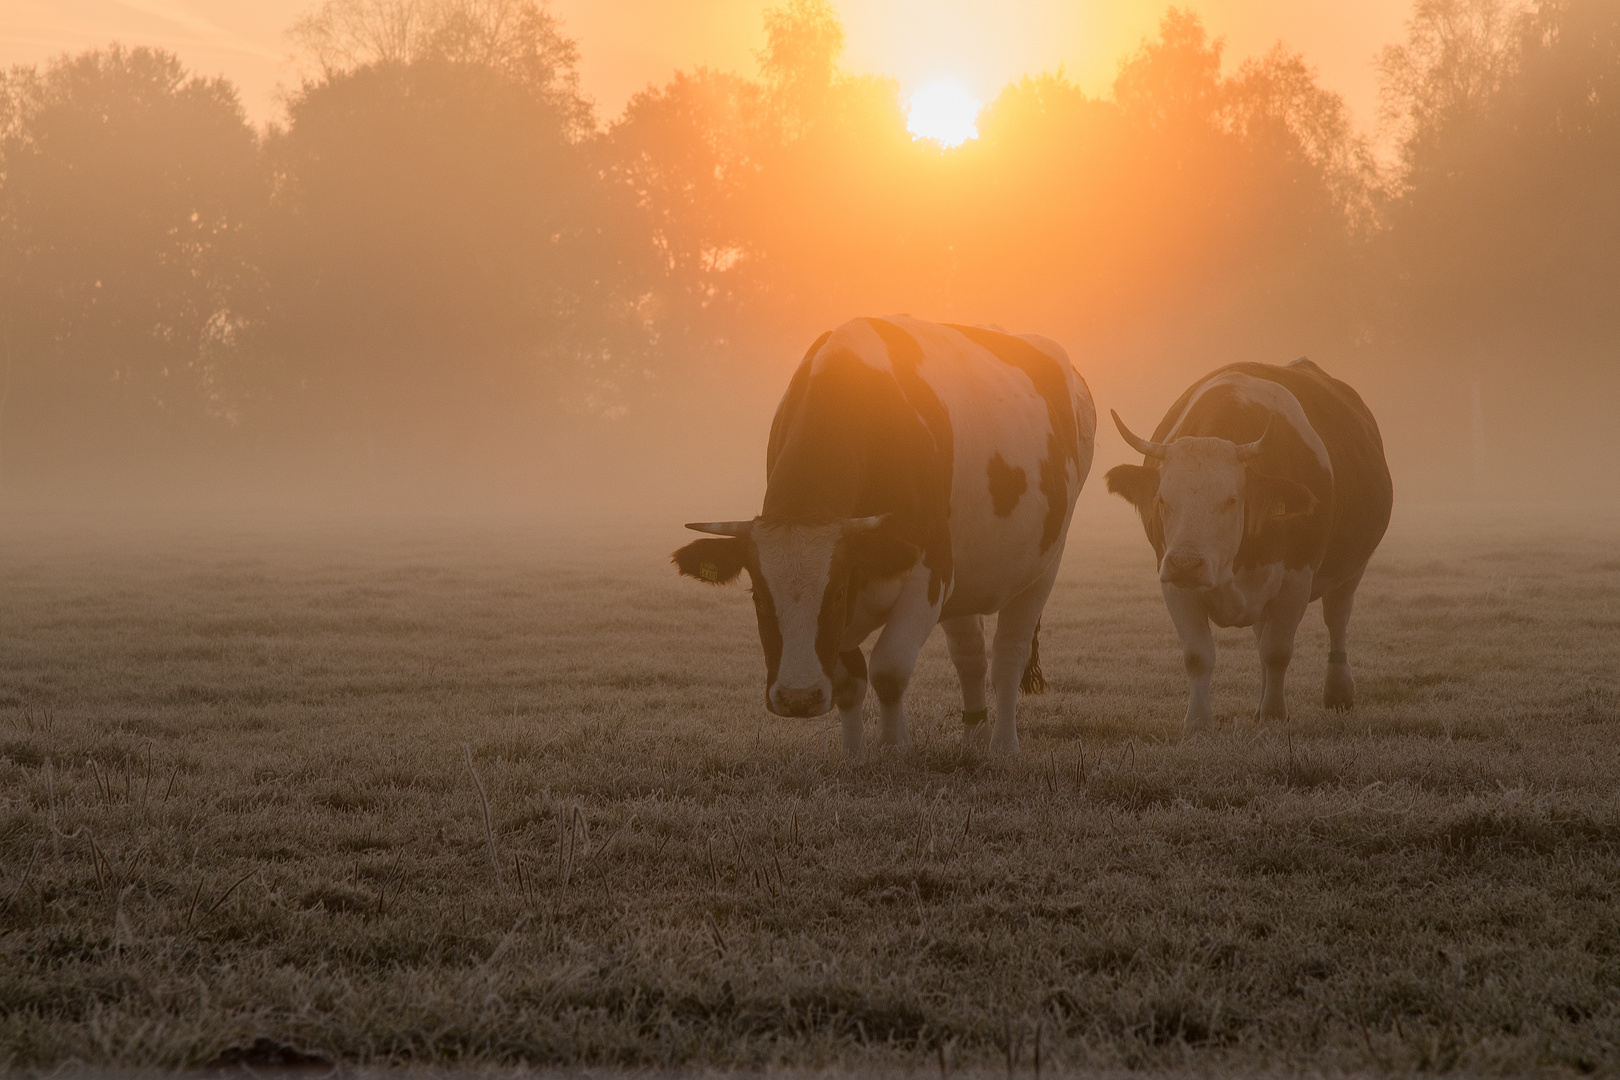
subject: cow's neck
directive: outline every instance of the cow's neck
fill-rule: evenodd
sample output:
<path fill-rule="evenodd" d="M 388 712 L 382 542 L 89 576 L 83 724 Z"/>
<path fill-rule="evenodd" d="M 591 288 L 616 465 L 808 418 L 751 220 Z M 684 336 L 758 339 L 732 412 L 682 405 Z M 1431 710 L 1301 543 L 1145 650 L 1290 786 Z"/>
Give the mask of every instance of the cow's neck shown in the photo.
<path fill-rule="evenodd" d="M 869 472 L 869 462 L 861 451 L 865 441 L 847 423 L 801 424 L 784 446 L 769 475 L 762 516 L 769 521 L 813 523 L 833 521 L 880 511 L 863 508 L 863 492 Z M 813 427 L 823 430 L 804 430 Z"/>
<path fill-rule="evenodd" d="M 845 467 L 826 472 L 813 468 L 802 471 L 778 467 L 769 480 L 762 513 L 764 520 L 807 524 L 829 522 L 860 516 L 860 481 L 853 476 L 858 470 L 852 467 Z"/>

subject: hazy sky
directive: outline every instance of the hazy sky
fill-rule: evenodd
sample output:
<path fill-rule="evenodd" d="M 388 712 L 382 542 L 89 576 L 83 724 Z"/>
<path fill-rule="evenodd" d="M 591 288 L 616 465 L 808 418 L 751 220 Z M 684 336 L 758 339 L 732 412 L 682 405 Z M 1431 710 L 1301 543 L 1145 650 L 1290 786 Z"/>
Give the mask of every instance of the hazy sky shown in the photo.
<path fill-rule="evenodd" d="M 1168 3 L 1109 0 L 843 0 L 837 5 L 848 29 L 847 68 L 896 76 L 907 86 L 954 76 L 985 100 L 1018 74 L 1064 67 L 1088 94 L 1105 92 L 1119 60 L 1151 32 Z M 167 46 L 201 74 L 226 74 L 241 87 L 248 110 L 257 121 L 277 116 L 276 84 L 294 81 L 284 31 L 295 16 L 313 7 L 311 0 L 0 0 L 0 63 L 35 63 L 61 52 L 114 41 Z M 581 47 L 583 81 L 605 119 L 616 115 L 632 92 L 667 78 L 674 69 L 702 65 L 751 73 L 762 38 L 761 13 L 781 0 L 551 0 L 551 7 Z M 1378 48 L 1399 38 L 1411 0 L 1180 0 L 1180 6 L 1199 11 L 1211 33 L 1226 37 L 1228 65 L 1263 51 L 1279 39 L 1306 55 L 1326 85 L 1343 93 L 1364 125 L 1372 122 L 1377 84 L 1370 64 Z"/>

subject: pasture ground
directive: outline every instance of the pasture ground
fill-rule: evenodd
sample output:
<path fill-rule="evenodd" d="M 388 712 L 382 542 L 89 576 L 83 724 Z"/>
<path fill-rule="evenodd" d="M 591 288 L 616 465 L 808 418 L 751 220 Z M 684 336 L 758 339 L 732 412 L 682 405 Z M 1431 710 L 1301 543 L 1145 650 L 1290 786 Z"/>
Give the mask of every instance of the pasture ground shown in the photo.
<path fill-rule="evenodd" d="M 936 633 L 909 695 L 918 751 L 843 768 L 833 721 L 779 721 L 763 713 L 759 651 L 746 594 L 677 580 L 665 558 L 683 536 L 671 523 L 555 526 L 504 522 L 80 530 L 11 522 L 0 529 L 0 1070 L 46 1070 L 70 1061 L 116 1070 L 200 1065 L 262 1036 L 347 1064 L 1003 1073 L 1159 1072 L 1209 1074 L 1616 1073 L 1620 1063 L 1620 520 L 1616 510 L 1402 510 L 1363 587 L 1351 639 L 1361 707 L 1345 716 L 1319 708 L 1326 639 L 1313 605 L 1290 678 L 1291 724 L 1257 729 L 1249 718 L 1259 678 L 1250 634 L 1222 632 L 1216 737 L 1182 740 L 1184 677 L 1147 548 L 1126 508 L 1087 493 L 1040 643 L 1053 694 L 1024 701 L 1022 758 L 1004 765 L 960 753 L 955 681 Z"/>

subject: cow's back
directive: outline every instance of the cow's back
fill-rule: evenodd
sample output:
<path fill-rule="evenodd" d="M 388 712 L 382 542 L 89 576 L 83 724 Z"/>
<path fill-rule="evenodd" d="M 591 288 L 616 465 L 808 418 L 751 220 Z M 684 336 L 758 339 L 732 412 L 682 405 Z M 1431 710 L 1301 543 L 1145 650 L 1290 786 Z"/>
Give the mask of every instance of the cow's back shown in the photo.
<path fill-rule="evenodd" d="M 797 369 L 773 421 L 767 456 L 766 518 L 890 515 L 889 529 L 918 545 L 937 583 L 957 583 L 958 555 L 966 555 L 969 575 L 992 547 L 1005 546 L 1008 526 L 1028 527 L 1036 564 L 1055 558 L 1091 461 L 1096 419 L 1089 392 L 1059 346 L 1043 338 L 1025 338 L 978 327 L 952 326 L 901 317 L 855 319 L 819 337 Z M 990 457 L 1000 453 L 998 464 L 1023 475 L 1027 489 L 1004 515 L 991 497 Z"/>

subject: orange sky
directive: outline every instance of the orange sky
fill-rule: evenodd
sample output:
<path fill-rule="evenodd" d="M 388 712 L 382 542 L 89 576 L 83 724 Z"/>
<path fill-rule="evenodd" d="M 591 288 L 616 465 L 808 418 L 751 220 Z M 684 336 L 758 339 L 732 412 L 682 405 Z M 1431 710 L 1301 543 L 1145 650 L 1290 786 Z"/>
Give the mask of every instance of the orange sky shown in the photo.
<path fill-rule="evenodd" d="M 1017 74 L 1064 66 L 1088 94 L 1105 92 L 1119 60 L 1152 31 L 1167 2 L 1135 0 L 843 0 L 837 5 L 848 29 L 847 68 L 894 75 L 909 87 L 939 77 L 957 77 L 986 100 Z M 113 40 L 164 45 L 201 73 L 228 75 L 242 88 L 248 111 L 259 121 L 277 115 L 275 86 L 293 79 L 283 30 L 312 0 L 0 0 L 0 63 L 34 63 L 59 53 Z M 762 37 L 761 13 L 781 0 L 551 0 L 551 7 L 581 46 L 583 80 L 605 119 L 618 113 L 630 93 L 679 69 L 700 64 L 751 73 Z M 1376 82 L 1370 63 L 1378 48 L 1399 38 L 1411 0 L 1180 0 L 1180 5 L 1199 11 L 1212 33 L 1227 37 L 1229 63 L 1260 52 L 1280 38 L 1318 67 L 1323 83 L 1345 95 L 1363 125 L 1371 125 L 1376 103 Z"/>

